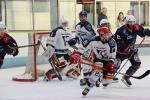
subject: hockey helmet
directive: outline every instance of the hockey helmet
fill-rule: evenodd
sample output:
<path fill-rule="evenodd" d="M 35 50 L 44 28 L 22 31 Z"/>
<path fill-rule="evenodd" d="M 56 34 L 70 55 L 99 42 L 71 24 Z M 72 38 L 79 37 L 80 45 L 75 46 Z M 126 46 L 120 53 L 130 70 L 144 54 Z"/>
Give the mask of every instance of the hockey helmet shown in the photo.
<path fill-rule="evenodd" d="M 79 14 L 79 16 L 83 16 L 87 17 L 87 12 L 85 11 L 81 11 Z"/>
<path fill-rule="evenodd" d="M 99 36 L 103 42 L 105 42 L 109 40 L 109 39 L 112 35 L 111 30 L 107 27 L 102 27 L 97 30 L 97 31 L 99 35 Z"/>
<path fill-rule="evenodd" d="M 108 24 L 110 22 L 106 19 L 102 19 L 100 22 L 100 26 L 103 24 Z"/>
<path fill-rule="evenodd" d="M 63 18 L 65 17 L 61 17 L 60 22 L 60 26 L 65 27 L 69 26 L 68 25 L 68 21 L 65 19 Z"/>
<path fill-rule="evenodd" d="M 100 22 L 100 27 L 106 27 L 110 28 L 110 24 L 108 20 L 106 19 L 102 19 Z"/>
<path fill-rule="evenodd" d="M 129 15 L 125 17 L 126 24 L 128 22 L 136 22 L 136 20 L 134 16 L 133 15 Z"/>

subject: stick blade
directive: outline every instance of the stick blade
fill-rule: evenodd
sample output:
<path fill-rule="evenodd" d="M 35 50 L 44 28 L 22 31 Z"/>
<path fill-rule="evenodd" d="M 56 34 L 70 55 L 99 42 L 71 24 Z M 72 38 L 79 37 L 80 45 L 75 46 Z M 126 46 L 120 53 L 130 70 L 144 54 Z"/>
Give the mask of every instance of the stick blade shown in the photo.
<path fill-rule="evenodd" d="M 137 76 L 131 76 L 134 78 L 138 79 L 142 79 L 150 74 L 150 70 L 147 70 L 145 73 L 140 76 L 136 77 Z"/>

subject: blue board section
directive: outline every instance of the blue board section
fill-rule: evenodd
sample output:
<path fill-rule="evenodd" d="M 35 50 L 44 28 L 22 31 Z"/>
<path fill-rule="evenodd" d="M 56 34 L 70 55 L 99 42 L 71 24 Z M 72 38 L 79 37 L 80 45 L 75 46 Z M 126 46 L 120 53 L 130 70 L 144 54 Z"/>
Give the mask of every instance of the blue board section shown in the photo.
<path fill-rule="evenodd" d="M 2 68 L 9 68 L 16 67 L 25 66 L 27 62 L 28 57 L 15 57 L 13 58 L 6 58 L 4 61 Z M 49 62 L 44 59 L 42 58 L 44 57 L 39 57 L 39 59 L 37 59 L 37 64 L 45 64 Z"/>

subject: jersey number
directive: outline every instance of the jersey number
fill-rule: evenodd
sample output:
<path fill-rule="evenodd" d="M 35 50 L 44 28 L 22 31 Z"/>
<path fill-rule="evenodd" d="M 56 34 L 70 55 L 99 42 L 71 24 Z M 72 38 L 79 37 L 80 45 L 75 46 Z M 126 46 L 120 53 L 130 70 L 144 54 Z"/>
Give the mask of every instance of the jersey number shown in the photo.
<path fill-rule="evenodd" d="M 68 39 L 66 39 L 70 36 L 62 36 L 64 43 L 65 47 L 66 46 L 66 42 L 68 42 Z"/>

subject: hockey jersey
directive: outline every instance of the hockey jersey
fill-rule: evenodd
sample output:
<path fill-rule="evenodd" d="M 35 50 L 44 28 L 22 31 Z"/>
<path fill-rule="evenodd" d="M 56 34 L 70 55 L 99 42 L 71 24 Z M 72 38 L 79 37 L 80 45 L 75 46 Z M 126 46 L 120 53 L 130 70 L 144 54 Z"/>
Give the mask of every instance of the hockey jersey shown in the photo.
<path fill-rule="evenodd" d="M 92 40 L 94 41 L 91 41 L 87 47 L 85 49 L 84 56 L 86 57 L 90 56 L 91 52 L 93 52 L 95 54 L 96 58 L 101 59 L 99 60 L 111 61 L 109 60 L 114 61 L 115 60 L 117 47 L 115 40 L 113 38 L 109 39 L 109 41 L 105 43 L 102 42 L 99 37 L 94 37 L 96 38 Z"/>
<path fill-rule="evenodd" d="M 60 54 L 67 54 L 68 52 L 68 42 L 67 44 L 68 40 L 70 40 L 72 36 L 69 30 L 65 28 L 61 27 L 57 27 L 59 28 L 54 29 L 50 34 L 49 42 L 51 46 L 55 49 L 55 53 Z"/>
<path fill-rule="evenodd" d="M 80 44 L 82 44 L 83 47 L 86 47 L 89 43 L 91 39 L 95 36 L 96 36 L 97 33 L 96 30 L 93 25 L 92 25 L 87 21 L 83 24 L 81 24 L 81 22 L 76 25 L 75 30 L 76 28 L 76 34 L 77 32 L 76 36 L 79 40 Z"/>
<path fill-rule="evenodd" d="M 114 36 L 114 38 L 117 44 L 117 51 L 121 52 L 125 52 L 125 51 L 127 48 L 134 49 L 134 45 L 136 41 L 137 35 L 139 35 L 141 37 L 149 36 L 150 34 L 150 30 L 148 29 L 144 29 L 141 25 L 135 24 L 132 29 L 133 30 L 127 29 L 126 25 L 122 26 L 123 27 L 118 28 Z"/>

